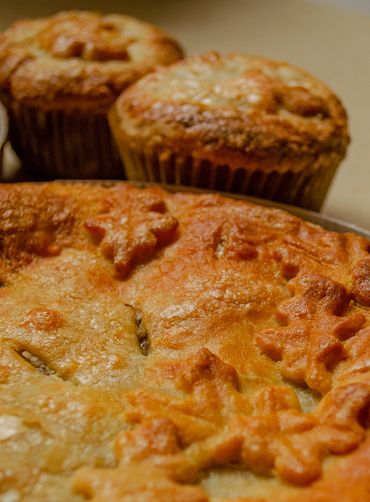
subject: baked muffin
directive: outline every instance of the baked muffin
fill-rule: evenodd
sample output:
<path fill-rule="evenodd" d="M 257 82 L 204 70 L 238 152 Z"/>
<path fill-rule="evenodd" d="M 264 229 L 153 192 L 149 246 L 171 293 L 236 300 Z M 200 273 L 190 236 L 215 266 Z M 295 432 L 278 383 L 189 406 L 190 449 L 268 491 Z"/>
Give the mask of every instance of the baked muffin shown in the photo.
<path fill-rule="evenodd" d="M 355 235 L 330 232 L 280 211 L 208 194 L 169 194 L 157 188 L 139 189 L 122 183 L 109 188 L 92 184 L 0 185 L 0 473 L 0 499 L 5 501 L 110 502 L 368 502 L 370 475 L 370 241 Z"/>
<path fill-rule="evenodd" d="M 339 100 L 324 84 L 300 69 L 286 63 L 240 54 L 222 55 L 211 53 L 190 58 L 145 77 L 121 96 L 114 106 L 110 115 L 110 123 L 125 163 L 127 179 L 157 181 L 202 187 L 254 195 L 314 209 L 320 208 L 334 173 L 345 152 L 349 141 L 346 114 Z"/>
<path fill-rule="evenodd" d="M 121 92 L 133 82 L 150 71 L 158 64 L 169 64 L 180 58 L 182 53 L 177 43 L 156 27 L 131 17 L 123 15 L 101 15 L 97 13 L 80 11 L 70 11 L 39 19 L 18 21 L 0 36 L 0 99 L 7 108 L 10 124 L 10 139 L 14 149 L 27 168 L 47 177 L 82 178 L 123 178 L 123 172 L 119 156 L 111 136 L 106 117 L 109 108 Z"/>

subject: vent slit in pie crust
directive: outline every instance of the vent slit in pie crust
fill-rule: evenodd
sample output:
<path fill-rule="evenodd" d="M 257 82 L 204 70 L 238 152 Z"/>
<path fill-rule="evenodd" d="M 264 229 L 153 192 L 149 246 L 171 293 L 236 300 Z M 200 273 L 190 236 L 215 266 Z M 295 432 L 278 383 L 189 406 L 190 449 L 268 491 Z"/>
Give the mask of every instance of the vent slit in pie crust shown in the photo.
<path fill-rule="evenodd" d="M 38 370 L 41 374 L 48 375 L 55 375 L 55 371 L 50 368 L 46 363 L 37 356 L 25 350 L 20 350 L 22 351 L 14 351 L 32 366 Z"/>
<path fill-rule="evenodd" d="M 140 310 L 136 309 L 132 306 L 127 304 L 128 307 L 132 308 L 135 315 L 136 331 L 136 335 L 139 348 L 141 352 L 144 356 L 148 355 L 150 347 L 150 339 L 143 320 L 143 314 Z"/>

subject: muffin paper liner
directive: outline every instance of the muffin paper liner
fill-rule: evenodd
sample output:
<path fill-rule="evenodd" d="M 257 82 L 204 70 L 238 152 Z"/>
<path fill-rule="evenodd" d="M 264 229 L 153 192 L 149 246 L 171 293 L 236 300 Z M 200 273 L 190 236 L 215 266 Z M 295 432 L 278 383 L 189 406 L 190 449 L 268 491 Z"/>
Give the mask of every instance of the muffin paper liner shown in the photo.
<path fill-rule="evenodd" d="M 95 178 L 106 179 L 124 179 L 124 172 L 118 151 L 111 134 L 105 115 L 88 113 L 72 110 L 45 111 L 15 103 L 4 103 L 7 110 L 9 122 L 9 139 L 14 150 L 28 172 L 46 178 L 60 178 L 83 179 Z"/>
<path fill-rule="evenodd" d="M 298 172 L 291 171 L 281 172 L 272 170 L 267 172 L 246 167 L 233 168 L 227 165 L 220 165 L 208 160 L 179 154 L 168 150 L 157 150 L 152 148 L 147 150 L 139 151 L 121 144 L 119 146 L 125 167 L 127 179 L 134 181 L 145 181 L 196 187 L 254 196 L 273 200 L 314 210 L 319 210 L 322 204 L 340 159 L 328 158 L 322 166 L 316 165 L 314 169 L 310 166 Z"/>

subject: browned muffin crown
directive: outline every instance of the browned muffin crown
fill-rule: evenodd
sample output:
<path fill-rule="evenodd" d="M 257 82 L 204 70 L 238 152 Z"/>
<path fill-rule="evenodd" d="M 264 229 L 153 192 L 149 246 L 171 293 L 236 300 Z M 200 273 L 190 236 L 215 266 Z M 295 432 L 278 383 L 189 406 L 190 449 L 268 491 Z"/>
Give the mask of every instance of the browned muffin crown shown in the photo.
<path fill-rule="evenodd" d="M 80 11 L 67 11 L 48 17 L 39 19 L 18 21 L 0 36 L 0 90 L 15 99 L 39 106 L 53 107 L 71 105 L 76 103 L 80 106 L 93 104 L 108 107 L 120 93 L 131 83 L 154 68 L 158 64 L 168 64 L 177 60 L 183 55 L 179 45 L 162 31 L 154 26 L 125 15 L 102 15 L 97 13 Z"/>
<path fill-rule="evenodd" d="M 243 54 L 220 55 L 214 52 L 205 55 L 193 57 L 155 72 L 142 79 L 120 97 L 112 114 L 112 122 L 118 139 L 136 146 L 164 146 L 216 162 L 234 166 L 255 165 L 258 169 L 297 170 L 307 166 L 308 158 L 314 165 L 320 155 L 343 157 L 349 140 L 346 113 L 339 100 L 328 87 L 304 71 L 287 63 Z"/>

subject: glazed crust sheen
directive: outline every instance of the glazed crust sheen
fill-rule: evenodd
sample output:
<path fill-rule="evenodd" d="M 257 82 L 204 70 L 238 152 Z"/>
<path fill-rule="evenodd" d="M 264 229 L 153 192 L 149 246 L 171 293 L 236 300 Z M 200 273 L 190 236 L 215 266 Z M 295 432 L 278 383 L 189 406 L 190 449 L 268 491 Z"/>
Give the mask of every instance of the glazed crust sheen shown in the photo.
<path fill-rule="evenodd" d="M 183 55 L 178 44 L 158 28 L 129 16 L 113 14 L 107 15 L 81 11 L 66 11 L 47 18 L 18 21 L 0 35 L 0 90 L 5 96 L 39 107 L 54 108 L 100 106 L 106 110 L 127 86 L 153 69 L 156 65 L 173 63 Z"/>
<path fill-rule="evenodd" d="M 296 171 L 307 168 L 316 169 L 325 167 L 325 163 L 336 165 L 343 158 L 349 141 L 346 113 L 339 100 L 328 87 L 304 71 L 290 64 L 242 54 L 221 55 L 213 52 L 202 56 L 196 56 L 157 71 L 141 79 L 118 99 L 111 113 L 111 123 L 118 142 L 136 148 L 168 148 L 175 152 L 207 159 L 219 165 L 225 164 L 236 168 L 245 165 L 263 170 Z"/>
<path fill-rule="evenodd" d="M 363 502 L 370 497 L 370 242 L 356 235 L 332 233 L 281 211 L 209 194 L 169 194 L 159 188 L 141 189 L 123 183 L 110 186 L 50 183 L 0 186 L 0 493 L 6 500 L 94 502 L 271 502 Z"/>

